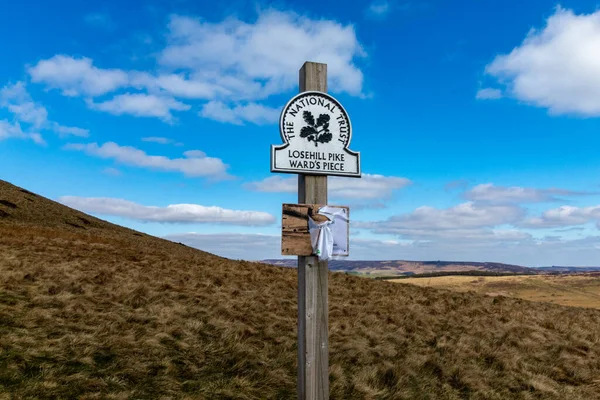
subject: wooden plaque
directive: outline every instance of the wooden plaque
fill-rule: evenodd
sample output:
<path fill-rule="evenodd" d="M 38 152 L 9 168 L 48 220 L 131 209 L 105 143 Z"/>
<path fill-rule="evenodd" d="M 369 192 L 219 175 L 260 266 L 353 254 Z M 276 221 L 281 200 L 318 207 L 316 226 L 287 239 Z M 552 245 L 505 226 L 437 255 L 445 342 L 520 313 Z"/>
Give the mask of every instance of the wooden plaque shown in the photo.
<path fill-rule="evenodd" d="M 282 255 L 312 256 L 313 254 L 308 225 L 308 220 L 309 214 L 314 221 L 319 222 L 327 220 L 325 216 L 318 214 L 319 209 L 325 205 L 313 204 L 282 204 Z M 345 209 L 349 221 L 349 207 L 345 206 L 330 206 Z M 349 236 L 349 228 L 346 228 L 346 235 Z M 338 255 L 346 256 L 349 254 L 339 254 Z"/>

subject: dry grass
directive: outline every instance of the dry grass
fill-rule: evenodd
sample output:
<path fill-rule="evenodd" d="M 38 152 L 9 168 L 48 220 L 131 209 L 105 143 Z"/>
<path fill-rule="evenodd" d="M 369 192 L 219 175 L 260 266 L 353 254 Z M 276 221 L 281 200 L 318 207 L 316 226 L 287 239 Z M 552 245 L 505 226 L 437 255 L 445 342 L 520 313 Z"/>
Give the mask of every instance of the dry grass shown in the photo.
<path fill-rule="evenodd" d="M 440 288 L 463 292 L 473 291 L 478 293 L 496 296 L 500 295 L 520 298 L 533 301 L 541 301 L 570 306 L 595 308 L 600 310 L 600 273 L 585 273 L 584 274 L 519 276 L 478 277 L 474 276 L 450 276 L 426 278 L 411 278 L 396 280 L 392 280 L 393 282 L 414 284 L 420 286 Z"/>
<path fill-rule="evenodd" d="M 33 202 L 15 198 L 14 187 L 0 182 L 0 198 L 18 205 L 14 210 L 0 204 L 0 210 L 11 215 L 0 218 L 0 307 L 0 398 L 94 398 L 295 399 L 296 349 L 296 271 L 254 263 L 232 261 L 118 227 L 83 216 L 91 222 L 80 229 L 61 222 L 80 215 L 36 195 Z M 337 273 L 330 275 L 330 374 L 331 399 L 600 399 L 600 311 L 447 291 L 358 278 Z M 38 210 L 48 210 L 50 216 L 41 223 L 27 213 L 28 204 Z"/>

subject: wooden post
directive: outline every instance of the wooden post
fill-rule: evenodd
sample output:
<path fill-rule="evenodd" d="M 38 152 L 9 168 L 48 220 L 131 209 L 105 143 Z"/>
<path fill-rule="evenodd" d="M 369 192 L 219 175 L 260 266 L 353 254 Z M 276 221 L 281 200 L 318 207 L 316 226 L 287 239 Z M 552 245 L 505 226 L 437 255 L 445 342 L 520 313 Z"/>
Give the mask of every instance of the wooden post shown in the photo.
<path fill-rule="evenodd" d="M 328 345 L 328 261 L 319 261 L 317 256 L 298 256 L 298 396 L 299 400 L 320 400 L 329 398 Z M 298 204 L 327 204 L 327 176 L 319 176 L 298 174 Z M 327 92 L 327 64 L 306 62 L 299 71 L 299 82 L 300 92 L 309 91 L 316 91 Z"/>

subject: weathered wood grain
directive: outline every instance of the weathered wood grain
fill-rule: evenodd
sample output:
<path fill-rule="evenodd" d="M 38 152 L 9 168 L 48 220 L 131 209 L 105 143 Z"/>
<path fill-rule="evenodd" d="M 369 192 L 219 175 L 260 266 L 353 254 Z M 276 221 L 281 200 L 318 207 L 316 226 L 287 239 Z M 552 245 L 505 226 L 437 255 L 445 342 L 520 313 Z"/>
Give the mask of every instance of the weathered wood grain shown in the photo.
<path fill-rule="evenodd" d="M 317 256 L 298 256 L 298 399 L 303 400 L 329 399 L 328 342 L 328 267 L 327 261 L 319 262 Z M 312 176 L 299 174 L 298 179 L 298 204 L 327 204 L 327 176 Z M 300 92 L 314 90 L 327 92 L 327 65 L 318 63 L 306 62 L 299 71 L 299 82 Z"/>

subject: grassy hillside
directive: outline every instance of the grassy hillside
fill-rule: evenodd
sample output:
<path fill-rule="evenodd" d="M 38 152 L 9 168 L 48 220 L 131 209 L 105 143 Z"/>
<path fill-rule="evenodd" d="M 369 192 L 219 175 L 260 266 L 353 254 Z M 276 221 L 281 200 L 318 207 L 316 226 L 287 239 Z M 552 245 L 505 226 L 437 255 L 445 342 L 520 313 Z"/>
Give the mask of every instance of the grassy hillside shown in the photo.
<path fill-rule="evenodd" d="M 164 399 L 171 398 L 208 399 L 295 399 L 296 349 L 296 270 L 254 263 L 233 261 L 111 225 L 0 181 L 0 355 L 0 398 Z M 365 279 L 334 273 L 330 275 L 330 373 L 331 399 L 600 399 L 600 311 L 433 289 Z"/>
<path fill-rule="evenodd" d="M 535 301 L 542 301 L 571 306 L 596 308 L 600 310 L 600 273 L 587 273 L 583 274 L 563 275 L 506 276 L 492 277 L 455 276 L 408 278 L 392 281 L 402 283 L 407 283 L 421 286 L 447 289 L 464 292 L 469 291 L 496 296 L 500 295 L 520 298 Z"/>

